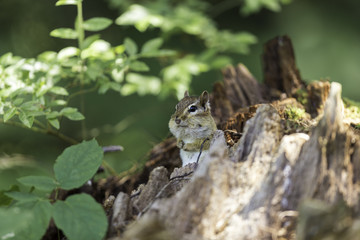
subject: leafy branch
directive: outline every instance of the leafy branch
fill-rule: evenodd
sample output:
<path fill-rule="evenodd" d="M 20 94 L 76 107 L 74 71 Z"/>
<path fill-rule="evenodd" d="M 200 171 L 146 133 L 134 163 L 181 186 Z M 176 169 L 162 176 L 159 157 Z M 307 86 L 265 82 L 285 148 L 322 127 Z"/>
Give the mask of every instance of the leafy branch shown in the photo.
<path fill-rule="evenodd" d="M 38 176 L 28 176 L 19 178 L 18 182 L 36 191 L 22 192 L 17 188 L 12 188 L 7 191 L 0 191 L 0 233 L 0 238 L 23 239 L 35 240 L 40 239 L 45 233 L 49 225 L 52 218 L 57 227 L 63 231 L 67 238 L 72 239 L 103 239 L 106 233 L 108 224 L 106 215 L 101 205 L 94 200 L 90 195 L 84 194 L 75 194 L 68 197 L 64 200 L 57 199 L 59 189 L 70 190 L 78 188 L 83 185 L 94 176 L 102 162 L 103 154 L 102 148 L 97 144 L 96 140 L 90 140 L 70 147 L 64 150 L 62 154 L 58 157 L 53 168 L 56 177 Z M 46 196 L 55 191 L 55 199 L 49 199 Z M 89 219 L 91 219 L 91 229 L 89 226 Z"/>
<path fill-rule="evenodd" d="M 124 95 L 128 95 L 137 92 L 141 94 L 159 94 L 161 86 L 161 80 L 153 76 L 145 76 L 139 73 L 149 71 L 147 64 L 139 59 L 161 57 L 174 55 L 174 51 L 160 49 L 163 42 L 160 38 L 150 40 L 143 45 L 141 52 L 133 40 L 127 37 L 122 45 L 114 46 L 100 38 L 100 34 L 86 35 L 86 32 L 96 32 L 101 31 L 109 27 L 113 21 L 104 17 L 93 17 L 84 21 L 82 7 L 83 0 L 60 0 L 56 2 L 56 6 L 72 5 L 77 7 L 77 15 L 75 19 L 74 28 L 59 28 L 52 31 L 51 36 L 64 39 L 77 39 L 77 46 L 69 46 L 57 52 L 49 51 L 40 54 L 36 59 L 32 58 L 28 59 L 14 56 L 10 52 L 0 57 L 0 115 L 2 123 L 29 128 L 34 131 L 53 135 L 71 144 L 76 143 L 77 141 L 59 132 L 61 119 L 65 117 L 72 121 L 82 121 L 82 139 L 86 138 L 84 94 L 95 91 L 104 94 L 111 89 Z M 80 96 L 80 110 L 70 106 L 70 99 Z"/>

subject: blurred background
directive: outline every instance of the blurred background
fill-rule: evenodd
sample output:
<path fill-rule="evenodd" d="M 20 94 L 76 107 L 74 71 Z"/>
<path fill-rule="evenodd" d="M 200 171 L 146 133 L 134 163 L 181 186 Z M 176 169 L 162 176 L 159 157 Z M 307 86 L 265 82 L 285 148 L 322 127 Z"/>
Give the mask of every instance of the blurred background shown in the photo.
<path fill-rule="evenodd" d="M 271 6 L 272 1 L 252 0 L 266 6 L 249 12 L 243 8 L 244 2 L 251 7 L 250 1 L 211 0 L 206 2 L 212 10 L 206 15 L 219 30 L 244 31 L 253 34 L 257 39 L 251 42 L 250 50 L 236 53 L 229 51 L 226 55 L 232 64 L 244 63 L 259 81 L 263 81 L 261 58 L 263 44 L 276 36 L 286 34 L 292 39 L 298 67 L 303 79 L 309 81 L 323 79 L 339 82 L 343 85 L 343 95 L 360 102 L 360 27 L 360 2 L 355 0 L 336 1 L 332 0 L 306 0 L 280 1 L 279 6 Z M 117 92 L 109 92 L 103 96 L 93 92 L 85 97 L 86 107 L 85 114 L 88 137 L 95 137 L 101 145 L 122 145 L 125 151 L 106 155 L 105 160 L 118 172 L 125 171 L 134 164 L 146 161 L 146 155 L 151 148 L 169 135 L 168 121 L 178 100 L 174 92 L 161 97 L 150 95 L 140 96 L 136 94 L 123 96 Z M 68 46 L 76 46 L 76 41 L 53 38 L 49 34 L 53 29 L 61 27 L 73 27 L 77 9 L 71 6 L 55 7 L 55 0 L 0 0 L 0 56 L 10 51 L 15 55 L 27 58 L 33 58 L 47 50 L 57 51 Z M 0 124 L 0 189 L 6 188 L 19 177 L 30 174 L 41 174 L 52 175 L 52 166 L 57 157 L 68 145 L 55 137 L 44 135 L 26 129 Z M 115 24 L 100 33 L 102 38 L 114 45 L 120 45 L 125 37 L 130 37 L 140 45 L 150 39 L 160 35 L 166 39 L 165 47 L 196 53 L 202 42 L 186 34 L 179 32 L 170 36 L 161 35 L 160 30 L 156 28 L 140 31 L 133 26 L 121 26 Z M 98 0 L 83 0 L 84 18 L 105 17 L 115 20 L 134 3 L 142 4 L 142 1 Z M 206 89 L 211 92 L 213 83 L 222 79 L 220 69 L 212 69 L 192 77 L 189 93 L 196 95 Z M 80 124 L 65 120 L 62 124 L 62 132 L 80 138 Z M 154 65 L 152 75 L 159 75 L 159 68 Z M 151 1 L 159 6 L 167 1 Z M 183 1 L 191 7 L 192 1 Z M 151 59 L 148 65 L 152 66 Z"/>

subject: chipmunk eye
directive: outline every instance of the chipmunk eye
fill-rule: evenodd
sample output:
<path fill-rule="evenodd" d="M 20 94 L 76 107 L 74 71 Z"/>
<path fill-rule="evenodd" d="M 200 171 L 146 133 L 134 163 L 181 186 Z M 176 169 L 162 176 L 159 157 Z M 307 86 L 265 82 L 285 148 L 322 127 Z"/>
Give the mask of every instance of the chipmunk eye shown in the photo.
<path fill-rule="evenodd" d="M 191 112 L 195 112 L 197 109 L 197 107 L 193 105 L 191 106 L 190 107 L 188 111 Z"/>

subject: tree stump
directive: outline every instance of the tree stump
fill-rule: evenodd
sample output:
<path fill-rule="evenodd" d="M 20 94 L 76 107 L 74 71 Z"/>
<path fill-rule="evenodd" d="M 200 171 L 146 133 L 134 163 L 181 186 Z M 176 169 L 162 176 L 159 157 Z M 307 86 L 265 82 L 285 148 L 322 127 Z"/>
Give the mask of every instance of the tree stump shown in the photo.
<path fill-rule="evenodd" d="M 303 82 L 297 69 L 290 39 L 285 36 L 271 41 L 266 45 L 264 54 L 265 84 L 258 84 L 243 64 L 223 70 L 224 82 L 215 84 L 211 101 L 214 117 L 219 128 L 216 139 L 208 157 L 197 166 L 193 164 L 177 169 L 179 157 L 173 139 L 166 140 L 155 147 L 145 171 L 151 172 L 149 180 L 130 194 L 120 193 L 114 203 L 109 239 L 177 239 L 182 240 L 195 239 L 360 239 L 360 144 L 359 137 L 344 120 L 344 107 L 341 96 L 341 85 L 337 83 L 318 82 L 308 86 Z M 308 112 L 300 119 L 290 119 L 288 111 L 294 108 Z M 296 99 L 302 97 L 303 104 Z M 306 94 L 300 96 L 299 90 Z"/>

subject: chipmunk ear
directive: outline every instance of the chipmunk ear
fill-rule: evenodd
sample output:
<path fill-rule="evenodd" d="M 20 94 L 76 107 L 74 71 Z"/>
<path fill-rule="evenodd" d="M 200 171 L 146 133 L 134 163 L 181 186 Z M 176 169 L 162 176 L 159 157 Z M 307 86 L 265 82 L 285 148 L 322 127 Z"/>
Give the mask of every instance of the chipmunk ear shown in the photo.
<path fill-rule="evenodd" d="M 203 91 L 201 95 L 200 96 L 200 103 L 202 107 L 206 108 L 206 106 L 209 101 L 209 95 L 207 91 Z"/>
<path fill-rule="evenodd" d="M 187 97 L 189 97 L 189 94 L 187 90 L 184 92 L 184 98 Z"/>

